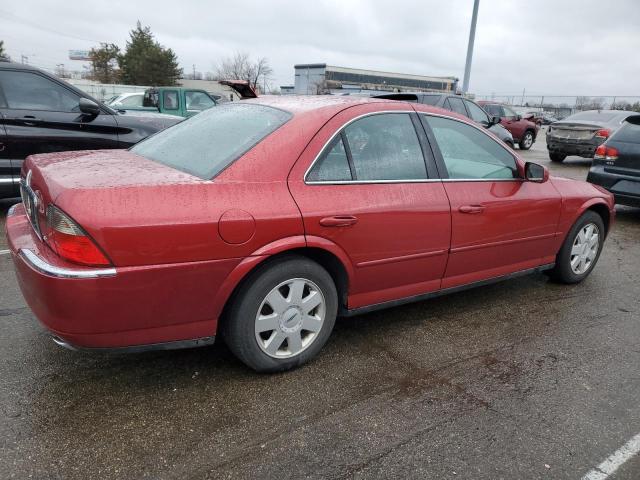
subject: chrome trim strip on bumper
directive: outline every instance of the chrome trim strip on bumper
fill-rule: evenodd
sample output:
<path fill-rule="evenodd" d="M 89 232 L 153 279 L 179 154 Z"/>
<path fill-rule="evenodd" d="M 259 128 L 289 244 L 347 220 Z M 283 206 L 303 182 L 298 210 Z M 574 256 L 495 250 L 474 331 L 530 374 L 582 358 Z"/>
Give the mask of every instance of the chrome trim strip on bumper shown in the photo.
<path fill-rule="evenodd" d="M 31 268 L 46 275 L 59 278 L 78 279 L 87 279 L 94 278 L 111 277 L 116 275 L 116 268 L 77 269 L 65 268 L 55 266 L 48 263 L 39 257 L 29 249 L 20 249 L 19 254 Z"/>
<path fill-rule="evenodd" d="M 21 202 L 15 204 L 10 207 L 7 213 L 7 217 L 12 216 L 14 215 L 15 211 L 19 204 L 20 206 L 21 204 Z"/>
<path fill-rule="evenodd" d="M 150 351 L 183 349 L 190 348 L 208 346 L 214 344 L 216 337 L 214 336 L 199 338 L 188 340 L 183 340 L 160 343 L 137 345 L 121 347 L 78 347 L 55 335 L 53 335 L 51 340 L 59 346 L 74 351 L 92 352 L 101 353 L 140 353 Z"/>

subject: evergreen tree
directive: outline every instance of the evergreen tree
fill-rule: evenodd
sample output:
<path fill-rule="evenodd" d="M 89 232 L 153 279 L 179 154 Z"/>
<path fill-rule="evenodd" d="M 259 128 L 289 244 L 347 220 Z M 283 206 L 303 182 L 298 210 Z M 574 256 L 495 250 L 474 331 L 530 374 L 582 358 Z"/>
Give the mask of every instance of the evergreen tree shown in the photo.
<path fill-rule="evenodd" d="M 178 65 L 177 58 L 174 52 L 161 46 L 154 38 L 149 27 L 142 27 L 139 20 L 135 29 L 130 32 L 130 39 L 127 43 L 125 53 L 119 56 L 118 60 L 121 72 L 121 79 L 123 83 L 133 85 L 147 85 L 156 86 L 175 85 L 177 80 L 182 74 L 182 70 Z"/>
<path fill-rule="evenodd" d="M 0 59 L 9 59 L 9 57 L 4 49 L 4 41 L 0 40 Z"/>
<path fill-rule="evenodd" d="M 92 79 L 96 80 L 102 83 L 110 84 L 118 82 L 119 73 L 116 67 L 120 51 L 119 47 L 114 44 L 102 43 L 99 49 L 91 49 L 90 54 L 92 65 Z"/>

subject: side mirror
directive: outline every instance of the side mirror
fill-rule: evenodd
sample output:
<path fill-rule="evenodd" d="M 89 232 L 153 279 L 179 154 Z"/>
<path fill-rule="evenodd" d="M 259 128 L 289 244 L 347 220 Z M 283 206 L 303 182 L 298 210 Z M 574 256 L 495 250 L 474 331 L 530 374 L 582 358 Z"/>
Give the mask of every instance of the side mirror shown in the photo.
<path fill-rule="evenodd" d="M 99 105 L 95 102 L 89 99 L 85 98 L 80 98 L 79 103 L 79 108 L 81 113 L 89 115 L 96 116 L 100 113 L 100 109 Z"/>
<path fill-rule="evenodd" d="M 538 183 L 543 183 L 547 181 L 549 177 L 549 172 L 547 168 L 541 165 L 531 162 L 527 162 L 525 165 L 525 180 Z"/>
<path fill-rule="evenodd" d="M 515 120 L 518 121 L 522 120 L 522 116 L 520 115 L 516 115 Z"/>
<path fill-rule="evenodd" d="M 492 118 L 491 116 L 491 121 L 490 125 L 495 125 L 500 123 L 501 121 L 501 117 L 497 116 L 493 116 Z"/>

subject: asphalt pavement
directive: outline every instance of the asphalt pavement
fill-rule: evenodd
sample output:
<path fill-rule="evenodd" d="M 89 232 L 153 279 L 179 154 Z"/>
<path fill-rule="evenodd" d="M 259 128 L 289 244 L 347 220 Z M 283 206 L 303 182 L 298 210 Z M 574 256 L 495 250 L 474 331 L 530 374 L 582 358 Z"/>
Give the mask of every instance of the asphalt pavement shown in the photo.
<path fill-rule="evenodd" d="M 583 284 L 572 286 L 553 284 L 542 273 L 441 298 L 338 321 L 332 337 L 316 361 L 296 371 L 277 375 L 257 375 L 240 364 L 221 343 L 202 349 L 129 355 L 74 353 L 55 346 L 24 303 L 17 286 L 9 256 L 0 254 L 0 479 L 127 479 L 274 478 L 579 479 L 640 432 L 640 209 L 618 207 L 617 221 L 594 271 Z M 550 167 L 553 174 L 585 180 L 590 161 L 572 157 L 560 165 L 549 164 L 543 137 L 523 157 Z M 640 459 L 636 454 L 610 478 L 639 479 Z M 11 202 L 2 201 L 3 217 Z M 2 234 L 0 249 L 7 248 Z"/>

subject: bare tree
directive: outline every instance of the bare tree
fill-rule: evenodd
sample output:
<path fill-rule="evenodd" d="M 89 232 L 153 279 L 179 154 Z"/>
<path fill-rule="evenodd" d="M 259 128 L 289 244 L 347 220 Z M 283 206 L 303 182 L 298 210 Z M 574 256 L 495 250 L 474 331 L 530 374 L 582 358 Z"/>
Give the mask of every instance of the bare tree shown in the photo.
<path fill-rule="evenodd" d="M 261 57 L 254 61 L 247 52 L 236 52 L 233 56 L 225 59 L 216 67 L 215 80 L 247 80 L 253 88 L 268 91 L 272 77 L 273 71 L 269 64 L 268 59 Z"/>

